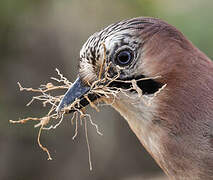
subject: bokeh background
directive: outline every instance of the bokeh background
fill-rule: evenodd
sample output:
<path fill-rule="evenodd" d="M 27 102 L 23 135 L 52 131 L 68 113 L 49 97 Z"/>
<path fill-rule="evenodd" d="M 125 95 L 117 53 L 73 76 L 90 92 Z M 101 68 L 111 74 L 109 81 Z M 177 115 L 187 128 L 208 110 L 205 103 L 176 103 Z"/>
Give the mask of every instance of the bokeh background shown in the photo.
<path fill-rule="evenodd" d="M 89 138 L 91 149 L 93 171 L 89 171 L 88 156 L 84 130 L 80 126 L 78 135 L 75 141 L 71 140 L 75 130 L 70 122 L 71 116 L 66 117 L 61 125 L 55 130 L 43 132 L 41 140 L 49 149 L 53 157 L 53 161 L 48 161 L 45 153 L 38 147 L 36 139 L 38 130 L 33 128 L 34 123 L 28 123 L 24 125 L 12 125 L 8 123 L 9 118 L 14 120 L 30 116 L 43 116 L 46 112 L 38 102 L 29 107 L 25 106 L 32 94 L 25 92 L 20 92 L 17 85 L 17 80 L 27 87 L 37 87 L 48 82 L 50 77 L 56 75 L 55 68 L 59 69 L 69 80 L 74 80 L 78 71 L 79 50 L 89 36 L 107 25 L 123 19 L 139 16 L 152 16 L 164 19 L 179 29 L 200 49 L 213 59 L 213 10 L 213 0 L 102 0 L 0 0 L 0 7 L 0 129 L 0 180 L 86 180 L 128 180 L 151 179 L 165 179 L 163 173 L 141 145 L 122 117 L 110 107 L 102 107 L 100 114 L 90 109 L 93 119 L 99 126 L 104 135 L 98 136 L 95 129 L 89 125 Z"/>

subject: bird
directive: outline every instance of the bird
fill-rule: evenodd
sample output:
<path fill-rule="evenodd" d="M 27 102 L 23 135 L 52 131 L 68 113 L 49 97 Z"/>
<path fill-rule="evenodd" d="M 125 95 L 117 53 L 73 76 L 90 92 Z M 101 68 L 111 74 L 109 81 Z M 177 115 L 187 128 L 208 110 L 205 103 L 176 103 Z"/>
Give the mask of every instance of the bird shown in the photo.
<path fill-rule="evenodd" d="M 124 117 L 131 129 L 144 147 L 151 155 L 160 167 L 170 179 L 178 180 L 182 179 L 191 180 L 206 180 L 213 179 L 213 64 L 212 60 L 200 50 L 180 32 L 177 28 L 158 18 L 146 17 L 139 17 L 120 21 L 110 25 L 98 32 L 91 35 L 82 47 L 80 53 L 79 72 L 76 80 L 65 94 L 56 111 L 60 112 L 66 107 L 73 103 L 76 99 L 80 99 L 80 104 L 79 109 L 86 107 L 90 102 L 95 102 L 99 99 L 104 99 L 104 102 L 109 104 Z M 103 93 L 96 94 L 91 91 L 93 82 L 100 80 L 96 85 L 101 89 L 107 84 L 101 81 L 106 71 L 110 80 L 107 81 L 109 88 L 117 95 L 111 96 L 107 96 Z M 85 94 L 88 94 L 88 98 L 85 98 Z"/>

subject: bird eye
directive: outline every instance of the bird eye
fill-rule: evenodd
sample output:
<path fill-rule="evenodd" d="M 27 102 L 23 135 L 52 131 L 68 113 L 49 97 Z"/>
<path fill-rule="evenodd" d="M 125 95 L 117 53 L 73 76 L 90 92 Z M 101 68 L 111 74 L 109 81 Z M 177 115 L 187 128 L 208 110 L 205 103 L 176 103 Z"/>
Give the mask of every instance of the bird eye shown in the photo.
<path fill-rule="evenodd" d="M 118 65 L 122 66 L 126 66 L 126 65 L 130 64 L 133 59 L 133 52 L 130 50 L 123 50 L 119 52 L 118 52 L 115 58 L 115 63 Z"/>

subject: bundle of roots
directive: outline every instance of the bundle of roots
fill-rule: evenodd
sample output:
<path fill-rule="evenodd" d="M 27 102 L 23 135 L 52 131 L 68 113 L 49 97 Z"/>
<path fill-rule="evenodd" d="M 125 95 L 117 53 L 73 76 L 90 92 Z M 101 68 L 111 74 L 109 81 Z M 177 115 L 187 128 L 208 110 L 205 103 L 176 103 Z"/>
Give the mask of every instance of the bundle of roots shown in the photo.
<path fill-rule="evenodd" d="M 41 117 L 29 117 L 16 121 L 10 120 L 10 123 L 17 124 L 15 123 L 23 124 L 29 121 L 39 121 L 34 127 L 40 127 L 38 134 L 37 140 L 38 144 L 42 150 L 46 152 L 48 156 L 48 160 L 53 160 L 49 151 L 45 146 L 41 144 L 40 138 L 41 136 L 42 130 L 47 130 L 56 129 L 62 122 L 65 114 L 71 110 L 73 111 L 71 121 L 73 125 L 75 122 L 75 132 L 73 138 L 74 140 L 78 133 L 78 125 L 80 121 L 81 126 L 84 122 L 85 127 L 85 131 L 87 144 L 89 155 L 89 160 L 90 170 L 92 170 L 91 157 L 90 152 L 90 148 L 88 139 L 87 126 L 87 120 L 95 127 L 96 131 L 99 135 L 102 135 L 98 128 L 97 124 L 92 121 L 90 114 L 87 114 L 85 108 L 75 108 L 80 106 L 80 99 L 76 99 L 72 104 L 66 107 L 60 112 L 56 112 L 57 107 L 64 96 L 64 94 L 58 95 L 53 95 L 53 93 L 62 89 L 67 90 L 73 85 L 67 78 L 62 75 L 58 69 L 56 69 L 57 74 L 59 78 L 51 77 L 52 82 L 50 82 L 45 85 L 41 85 L 38 89 L 30 88 L 24 88 L 18 81 L 18 85 L 21 91 L 28 91 L 38 93 L 38 95 L 32 97 L 32 100 L 26 105 L 29 106 L 35 101 L 41 101 L 44 108 L 47 108 L 47 112 L 45 116 Z M 97 101 L 95 103 L 90 100 L 88 96 L 89 93 L 95 94 L 99 97 L 101 96 L 112 101 L 109 105 L 113 104 L 117 97 L 118 93 L 122 93 L 131 98 L 128 94 L 129 91 L 133 90 L 137 93 L 139 98 L 143 98 L 143 93 L 141 89 L 137 85 L 137 81 L 140 81 L 150 79 L 155 79 L 160 77 L 135 79 L 127 81 L 127 80 L 124 81 L 119 79 L 120 73 L 119 75 L 120 70 L 117 66 L 117 74 L 114 78 L 110 77 L 108 71 L 111 64 L 106 65 L 106 57 L 104 57 L 97 80 L 90 84 L 90 91 L 86 94 L 84 96 L 87 100 L 92 108 L 99 112 L 99 106 L 103 105 L 101 99 L 101 98 Z M 113 82 L 119 82 L 132 84 L 129 88 L 125 89 L 118 87 L 113 87 L 109 85 Z M 153 98 L 163 89 L 166 85 L 165 85 L 154 94 Z M 53 124 L 55 119 L 57 123 Z M 149 105 L 150 102 L 146 104 Z"/>

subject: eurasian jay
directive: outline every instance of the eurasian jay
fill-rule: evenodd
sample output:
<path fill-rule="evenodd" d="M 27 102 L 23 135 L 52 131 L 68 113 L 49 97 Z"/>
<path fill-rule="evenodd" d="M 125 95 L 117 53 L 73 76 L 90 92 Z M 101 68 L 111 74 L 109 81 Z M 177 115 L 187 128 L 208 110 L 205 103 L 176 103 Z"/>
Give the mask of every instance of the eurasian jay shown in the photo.
<path fill-rule="evenodd" d="M 195 180 L 200 179 L 204 180 L 213 179 L 213 62 L 203 53 L 193 45 L 190 41 L 185 38 L 183 34 L 174 27 L 159 19 L 139 17 L 115 23 L 92 35 L 83 46 L 80 52 L 79 74 L 77 79 L 67 92 L 57 109 L 60 113 L 64 107 L 73 103 L 76 99 L 80 99 L 80 109 L 89 104 L 88 99 L 84 97 L 86 93 L 91 102 L 102 98 L 107 103 L 112 105 L 127 121 L 130 127 L 142 144 L 168 176 L 171 179 L 191 179 Z M 107 84 L 112 90 L 117 91 L 116 97 L 112 96 L 105 97 L 104 93 L 98 95 L 91 92 L 91 84 L 101 78 L 106 71 L 112 81 L 98 84 L 100 88 Z M 133 88 L 132 81 L 136 82 L 136 89 Z M 138 95 L 138 91 L 142 91 L 142 97 Z M 116 75 L 117 79 L 112 80 Z"/>

